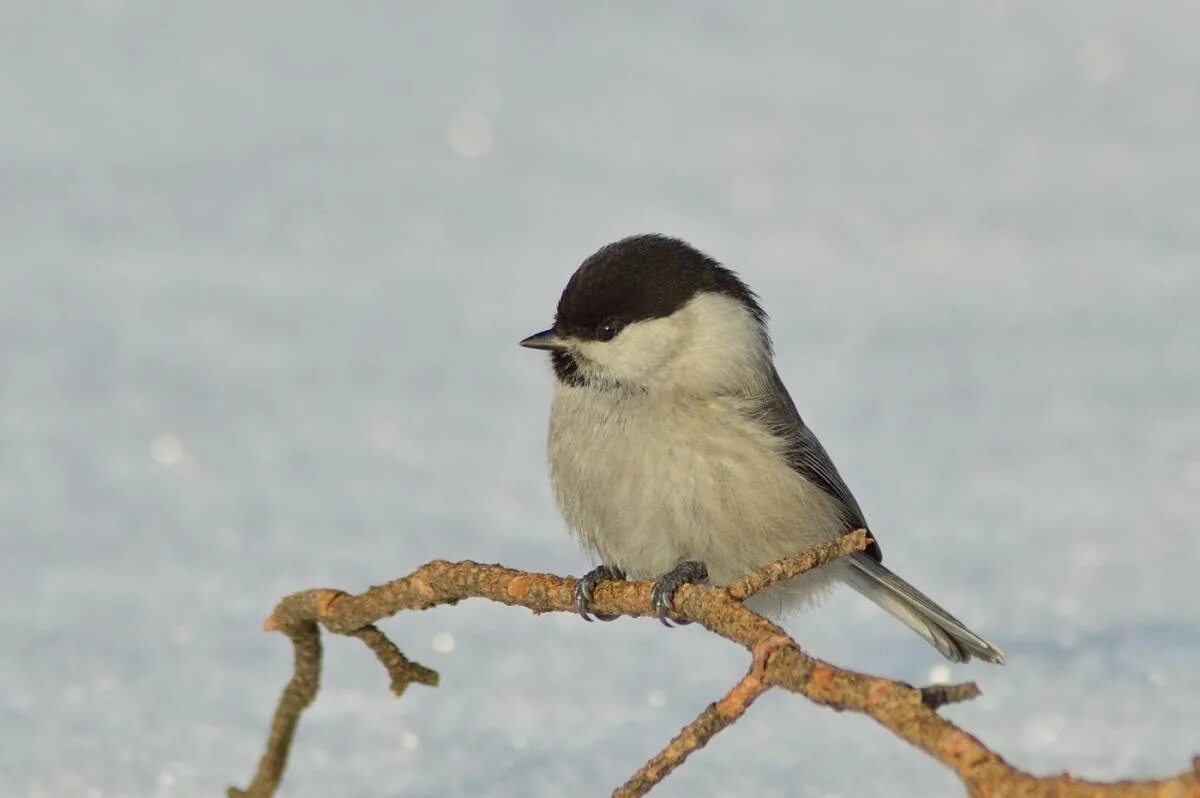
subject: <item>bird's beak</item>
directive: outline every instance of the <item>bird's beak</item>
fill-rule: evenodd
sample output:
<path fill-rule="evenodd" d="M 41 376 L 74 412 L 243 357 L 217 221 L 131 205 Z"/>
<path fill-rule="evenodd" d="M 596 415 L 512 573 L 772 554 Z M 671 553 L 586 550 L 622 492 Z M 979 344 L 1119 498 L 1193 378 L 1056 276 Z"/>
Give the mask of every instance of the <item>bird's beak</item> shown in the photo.
<path fill-rule="evenodd" d="M 566 343 L 560 338 L 556 334 L 552 328 L 541 332 L 536 333 L 520 341 L 520 346 L 533 349 L 556 351 L 560 351 L 566 348 Z"/>

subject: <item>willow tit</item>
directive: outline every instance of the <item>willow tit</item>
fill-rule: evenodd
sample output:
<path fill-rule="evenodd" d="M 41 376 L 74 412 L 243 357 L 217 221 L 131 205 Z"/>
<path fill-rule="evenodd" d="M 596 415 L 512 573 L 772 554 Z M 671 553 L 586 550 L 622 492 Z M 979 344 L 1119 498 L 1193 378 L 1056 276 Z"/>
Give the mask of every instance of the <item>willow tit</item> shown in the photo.
<path fill-rule="evenodd" d="M 766 315 L 754 293 L 734 273 L 682 241 L 659 235 L 640 235 L 605 246 L 582 263 L 567 284 L 558 303 L 553 327 L 520 341 L 523 347 L 549 351 L 556 380 L 549 426 L 549 466 L 555 497 L 568 526 L 601 564 L 577 583 L 576 602 L 584 618 L 596 583 L 605 579 L 654 579 L 653 605 L 665 623 L 678 586 L 704 580 L 724 586 L 753 570 L 867 524 L 861 508 L 819 441 L 802 420 L 775 368 Z M 809 601 L 835 580 L 842 581 L 906 624 L 950 660 L 964 663 L 973 656 L 1002 665 L 1004 654 L 881 563 L 881 548 L 874 542 L 866 550 L 773 587 L 749 600 L 752 608 L 770 615 Z"/>

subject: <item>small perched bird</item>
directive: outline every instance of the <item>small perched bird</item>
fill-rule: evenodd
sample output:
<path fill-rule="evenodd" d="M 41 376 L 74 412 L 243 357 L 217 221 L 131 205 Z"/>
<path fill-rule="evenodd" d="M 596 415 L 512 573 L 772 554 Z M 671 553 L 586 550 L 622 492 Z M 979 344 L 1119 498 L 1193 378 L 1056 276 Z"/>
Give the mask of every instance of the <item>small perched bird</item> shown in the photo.
<path fill-rule="evenodd" d="M 557 502 L 571 530 L 601 564 L 577 582 L 576 603 L 585 620 L 596 583 L 604 579 L 655 579 L 652 600 L 665 623 L 676 591 L 683 583 L 707 580 L 722 586 L 776 560 L 867 525 L 861 508 L 817 438 L 802 420 L 774 366 L 766 315 L 755 295 L 736 274 L 681 240 L 659 235 L 639 235 L 607 245 L 581 263 L 562 292 L 552 328 L 521 340 L 521 346 L 550 352 L 556 383 L 549 425 L 549 470 Z M 750 600 L 752 608 L 771 615 L 804 603 L 835 579 L 844 582 L 910 627 L 951 661 L 965 662 L 974 657 L 1002 665 L 1004 654 L 884 565 L 878 543 L 866 550 L 768 589 Z"/>

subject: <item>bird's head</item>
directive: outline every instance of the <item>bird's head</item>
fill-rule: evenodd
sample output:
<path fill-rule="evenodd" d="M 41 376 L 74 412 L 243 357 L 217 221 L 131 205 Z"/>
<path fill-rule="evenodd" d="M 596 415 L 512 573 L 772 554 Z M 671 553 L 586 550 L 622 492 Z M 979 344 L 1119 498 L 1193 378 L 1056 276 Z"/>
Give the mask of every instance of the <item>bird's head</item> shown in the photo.
<path fill-rule="evenodd" d="M 638 235 L 607 245 L 585 260 L 569 280 L 559 301 L 553 327 L 522 340 L 521 346 L 550 351 L 557 378 L 566 385 L 604 389 L 623 388 L 642 391 L 673 390 L 698 395 L 713 395 L 736 391 L 759 382 L 769 370 L 771 351 L 765 314 L 752 291 L 734 273 L 681 240 L 659 235 Z"/>

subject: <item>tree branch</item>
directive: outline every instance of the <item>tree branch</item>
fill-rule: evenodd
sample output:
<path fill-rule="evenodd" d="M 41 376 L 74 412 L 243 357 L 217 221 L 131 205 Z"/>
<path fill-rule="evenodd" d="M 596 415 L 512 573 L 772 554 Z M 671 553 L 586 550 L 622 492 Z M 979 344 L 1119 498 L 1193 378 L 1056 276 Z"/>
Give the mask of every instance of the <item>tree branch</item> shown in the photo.
<path fill-rule="evenodd" d="M 757 593 L 778 582 L 787 580 L 803 572 L 816 569 L 831 561 L 865 549 L 872 542 L 867 531 L 859 528 L 833 541 L 819 545 L 801 553 L 784 558 L 755 571 L 734 582 L 726 589 L 729 596 L 736 601 L 744 601 Z"/>
<path fill-rule="evenodd" d="M 767 640 L 755 646 L 752 664 L 749 671 L 723 698 L 712 704 L 673 739 L 664 750 L 650 760 L 621 787 L 614 792 L 614 798 L 633 798 L 644 795 L 686 760 L 692 752 L 701 748 L 716 734 L 740 718 L 757 697 L 768 690 L 769 686 L 764 680 L 767 656 L 780 644 L 790 644 L 789 638 L 780 637 Z"/>
<path fill-rule="evenodd" d="M 938 707 L 978 696 L 975 684 L 915 688 L 905 683 L 844 670 L 808 655 L 778 626 L 742 605 L 742 601 L 765 587 L 868 546 L 869 537 L 861 529 L 830 543 L 770 565 L 726 588 L 684 584 L 675 595 L 675 616 L 700 624 L 717 635 L 745 647 L 753 655 L 750 670 L 724 697 L 712 704 L 614 794 L 620 796 L 642 796 L 724 728 L 736 721 L 759 695 L 774 686 L 800 694 L 819 704 L 864 714 L 956 772 L 973 798 L 1116 798 L 1200 798 L 1200 757 L 1184 773 L 1165 779 L 1103 783 L 1076 779 L 1067 774 L 1038 777 L 1015 768 L 974 737 L 937 713 Z M 280 698 L 257 772 L 247 789 L 229 788 L 231 798 L 269 798 L 277 789 L 300 715 L 314 699 L 319 683 L 321 652 L 317 623 L 333 633 L 357 637 L 370 647 L 387 670 L 397 696 L 411 683 L 437 685 L 437 673 L 407 659 L 373 623 L 404 610 L 421 610 L 474 597 L 525 607 L 535 613 L 574 612 L 574 579 L 469 562 L 432 561 L 407 576 L 355 595 L 325 588 L 286 596 L 277 606 L 263 628 L 281 631 L 291 639 L 295 650 L 294 674 Z M 636 617 L 655 616 L 650 600 L 651 582 L 608 582 L 598 584 L 590 606 L 598 613 Z"/>

